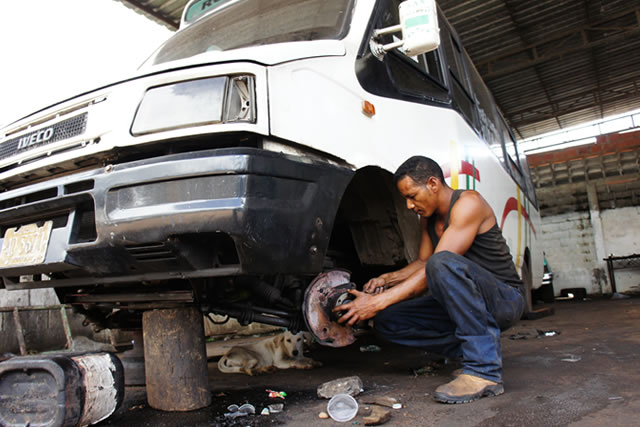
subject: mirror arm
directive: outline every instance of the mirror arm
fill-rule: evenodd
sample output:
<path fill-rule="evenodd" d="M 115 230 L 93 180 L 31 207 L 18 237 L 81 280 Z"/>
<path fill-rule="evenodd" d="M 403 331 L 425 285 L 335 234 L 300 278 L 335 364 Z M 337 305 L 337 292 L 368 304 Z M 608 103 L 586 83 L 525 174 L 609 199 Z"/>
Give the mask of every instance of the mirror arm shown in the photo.
<path fill-rule="evenodd" d="M 378 60 L 382 61 L 386 53 L 391 50 L 402 47 L 404 43 L 404 40 L 402 40 L 384 45 L 376 41 L 379 36 L 393 33 L 402 31 L 402 26 L 400 25 L 393 26 L 375 30 L 373 35 L 369 42 L 371 52 Z"/>
<path fill-rule="evenodd" d="M 402 31 L 402 27 L 399 23 L 398 25 L 388 27 L 380 29 L 375 29 L 373 37 L 375 38 L 379 37 L 379 36 L 393 33 Z"/>

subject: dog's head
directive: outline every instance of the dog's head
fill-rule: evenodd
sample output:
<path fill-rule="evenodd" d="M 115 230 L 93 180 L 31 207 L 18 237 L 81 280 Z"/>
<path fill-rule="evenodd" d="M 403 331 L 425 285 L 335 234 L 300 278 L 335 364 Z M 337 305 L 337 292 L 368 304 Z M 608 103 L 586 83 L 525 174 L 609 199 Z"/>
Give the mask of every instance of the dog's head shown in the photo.
<path fill-rule="evenodd" d="M 284 331 L 284 347 L 288 356 L 292 358 L 297 358 L 303 356 L 304 347 L 304 339 L 303 332 L 299 332 L 296 334 L 294 334 L 289 331 Z"/>

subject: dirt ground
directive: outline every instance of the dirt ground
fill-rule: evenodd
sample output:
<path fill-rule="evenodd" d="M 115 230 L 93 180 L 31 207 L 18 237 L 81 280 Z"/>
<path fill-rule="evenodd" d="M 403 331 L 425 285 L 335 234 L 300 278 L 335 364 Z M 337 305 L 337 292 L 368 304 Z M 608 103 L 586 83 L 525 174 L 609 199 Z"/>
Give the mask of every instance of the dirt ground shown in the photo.
<path fill-rule="evenodd" d="M 215 358 L 209 361 L 209 376 L 214 401 L 208 408 L 186 413 L 166 413 L 147 407 L 144 387 L 128 387 L 122 407 L 99 426 L 266 426 L 277 425 L 313 427 L 317 426 L 364 425 L 362 413 L 367 406 L 364 402 L 376 396 L 391 396 L 400 400 L 404 407 L 392 410 L 392 416 L 385 426 L 595 426 L 640 426 L 640 298 L 617 300 L 597 300 L 557 302 L 553 305 L 555 315 L 531 321 L 522 321 L 515 327 L 502 334 L 505 394 L 462 405 L 443 405 L 432 400 L 433 390 L 439 385 L 450 380 L 450 374 L 457 366 L 439 364 L 434 357 L 422 351 L 375 342 L 374 336 L 361 337 L 354 345 L 339 349 L 318 347 L 309 355 L 322 362 L 325 366 L 309 371 L 289 370 L 256 377 L 234 374 L 223 374 L 218 371 Z M 361 411 L 354 419 L 346 423 L 319 418 L 318 413 L 326 410 L 327 400 L 317 398 L 317 386 L 327 381 L 353 375 L 359 376 L 364 384 L 364 390 L 357 398 Z M 248 402 L 255 406 L 257 414 L 230 421 L 224 418 L 227 406 L 234 403 L 240 405 Z M 283 413 L 260 415 L 262 409 L 271 403 L 284 403 Z M 287 392 L 285 400 L 269 398 L 266 389 Z M 377 352 L 361 352 L 359 347 L 375 343 L 382 348 Z"/>

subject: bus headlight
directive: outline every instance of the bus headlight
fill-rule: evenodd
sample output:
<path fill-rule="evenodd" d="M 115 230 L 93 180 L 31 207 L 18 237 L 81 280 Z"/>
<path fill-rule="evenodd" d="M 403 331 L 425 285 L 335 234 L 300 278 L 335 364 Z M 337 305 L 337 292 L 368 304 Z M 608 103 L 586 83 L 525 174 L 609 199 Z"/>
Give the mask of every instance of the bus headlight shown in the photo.
<path fill-rule="evenodd" d="M 174 129 L 219 123 L 242 122 L 255 123 L 255 100 L 254 77 L 247 75 L 227 76 L 192 80 L 150 88 L 145 94 L 139 106 L 131 128 L 131 133 L 135 136 Z"/>

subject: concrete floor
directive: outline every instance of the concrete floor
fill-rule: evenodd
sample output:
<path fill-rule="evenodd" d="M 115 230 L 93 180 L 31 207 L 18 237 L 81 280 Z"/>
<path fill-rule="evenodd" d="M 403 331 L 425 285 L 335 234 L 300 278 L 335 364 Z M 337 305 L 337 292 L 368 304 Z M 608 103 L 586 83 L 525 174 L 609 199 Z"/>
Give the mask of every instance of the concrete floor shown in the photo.
<path fill-rule="evenodd" d="M 364 391 L 357 399 L 363 409 L 365 400 L 377 396 L 394 396 L 405 405 L 402 409 L 393 410 L 388 426 L 546 426 L 554 425 L 585 426 L 640 426 L 640 298 L 616 300 L 600 300 L 554 303 L 555 315 L 532 321 L 522 321 L 515 327 L 504 333 L 502 339 L 506 394 L 462 405 L 445 405 L 433 401 L 431 396 L 435 387 L 450 380 L 449 374 L 456 366 L 445 365 L 430 373 L 415 373 L 432 358 L 421 351 L 383 344 L 380 352 L 359 352 L 360 345 L 375 343 L 372 336 L 362 337 L 356 344 L 343 349 L 316 348 L 310 356 L 325 363 L 323 367 L 309 371 L 287 370 L 257 377 L 219 373 L 214 359 L 208 365 L 213 398 L 213 405 L 201 410 L 187 413 L 165 413 L 151 409 L 146 404 L 144 387 L 127 387 L 124 405 L 109 419 L 98 425 L 182 426 L 243 425 L 264 426 L 268 425 L 315 426 L 364 425 L 361 414 L 348 423 L 319 419 L 317 414 L 326 409 L 327 401 L 316 397 L 317 386 L 335 378 L 358 375 L 364 383 Z M 286 405 L 282 413 L 265 416 L 257 415 L 238 419 L 237 423 L 225 421 L 223 414 L 228 404 L 251 402 L 259 413 L 267 404 L 282 402 Z M 265 388 L 287 392 L 286 400 L 268 399 Z M 538 332 L 556 331 L 552 337 Z"/>

